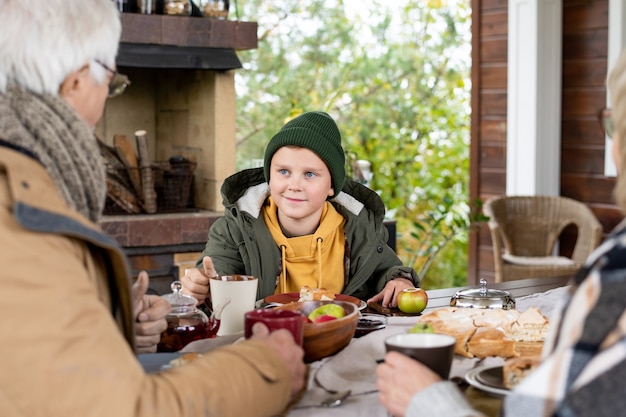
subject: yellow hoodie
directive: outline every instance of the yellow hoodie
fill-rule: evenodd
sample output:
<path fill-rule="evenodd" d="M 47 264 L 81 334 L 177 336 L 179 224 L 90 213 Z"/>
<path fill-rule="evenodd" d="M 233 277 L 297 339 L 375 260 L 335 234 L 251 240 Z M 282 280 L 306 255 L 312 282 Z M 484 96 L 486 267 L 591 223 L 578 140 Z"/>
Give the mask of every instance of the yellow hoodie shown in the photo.
<path fill-rule="evenodd" d="M 324 288 L 338 294 L 342 292 L 345 284 L 345 271 L 344 262 L 345 248 L 344 217 L 336 211 L 332 204 L 326 201 L 321 215 L 319 228 L 312 234 L 288 238 L 282 232 L 277 215 L 277 207 L 270 196 L 268 205 L 263 206 L 263 214 L 265 222 L 274 240 L 281 250 L 282 270 L 275 293 L 299 292 L 301 287 L 306 285 L 312 288 Z"/>

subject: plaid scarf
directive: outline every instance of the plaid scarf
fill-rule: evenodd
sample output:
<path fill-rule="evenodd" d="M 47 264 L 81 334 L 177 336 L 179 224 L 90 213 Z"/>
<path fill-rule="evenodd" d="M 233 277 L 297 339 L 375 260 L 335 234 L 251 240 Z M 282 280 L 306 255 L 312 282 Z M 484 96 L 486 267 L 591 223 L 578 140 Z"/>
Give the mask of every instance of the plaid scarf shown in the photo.
<path fill-rule="evenodd" d="M 542 365 L 521 383 L 506 399 L 504 411 L 506 416 L 616 416 L 624 413 L 626 366 L 626 222 L 622 222 L 611 235 L 589 258 L 575 279 L 569 297 L 553 317 L 550 334 L 546 341 Z"/>
<path fill-rule="evenodd" d="M 13 85 L 8 87 L 6 92 L 0 95 L 0 136 L 4 141 L 26 150 L 35 155 L 39 162 L 44 166 L 69 206 L 95 222 L 100 219 L 106 195 L 106 184 L 105 169 L 95 137 L 86 124 L 61 97 L 47 94 L 35 94 Z"/>

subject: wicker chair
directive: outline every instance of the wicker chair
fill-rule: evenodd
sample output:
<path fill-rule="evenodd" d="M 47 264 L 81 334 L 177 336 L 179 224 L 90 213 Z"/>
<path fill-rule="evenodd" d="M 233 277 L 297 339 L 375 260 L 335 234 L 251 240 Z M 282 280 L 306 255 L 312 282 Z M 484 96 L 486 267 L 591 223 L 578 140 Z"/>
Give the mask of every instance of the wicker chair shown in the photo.
<path fill-rule="evenodd" d="M 491 233 L 495 264 L 496 282 L 509 281 L 525 278 L 544 277 L 574 274 L 600 242 L 602 234 L 602 227 L 592 212 L 585 204 L 566 197 L 538 196 L 503 196 L 492 198 L 486 201 L 483 207 L 484 212 L 490 219 L 488 223 Z M 553 255 L 560 235 L 567 226 L 574 224 L 578 230 L 577 240 L 571 258 Z"/>

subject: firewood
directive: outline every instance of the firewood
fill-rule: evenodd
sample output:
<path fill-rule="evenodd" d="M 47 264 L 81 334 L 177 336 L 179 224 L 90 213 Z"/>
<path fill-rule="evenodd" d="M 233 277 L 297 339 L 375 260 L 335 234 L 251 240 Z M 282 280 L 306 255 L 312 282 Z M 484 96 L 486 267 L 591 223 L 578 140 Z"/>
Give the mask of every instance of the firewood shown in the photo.
<path fill-rule="evenodd" d="M 137 214 L 142 212 L 143 207 L 141 200 L 131 191 L 114 178 L 107 176 L 106 180 L 107 186 L 107 196 L 117 204 L 121 208 L 128 213 Z"/>
<path fill-rule="evenodd" d="M 119 134 L 115 134 L 113 139 L 116 152 L 119 158 L 126 168 L 127 168 L 128 176 L 137 195 L 141 196 L 143 192 L 142 187 L 137 155 L 133 146 L 126 135 Z"/>
<path fill-rule="evenodd" d="M 142 186 L 144 207 L 147 213 L 152 214 L 157 211 L 156 193 L 154 189 L 154 184 L 152 166 L 149 155 L 147 139 L 145 130 L 140 130 L 135 132 L 135 137 L 137 142 L 137 146 L 139 157 L 139 162 Z"/>

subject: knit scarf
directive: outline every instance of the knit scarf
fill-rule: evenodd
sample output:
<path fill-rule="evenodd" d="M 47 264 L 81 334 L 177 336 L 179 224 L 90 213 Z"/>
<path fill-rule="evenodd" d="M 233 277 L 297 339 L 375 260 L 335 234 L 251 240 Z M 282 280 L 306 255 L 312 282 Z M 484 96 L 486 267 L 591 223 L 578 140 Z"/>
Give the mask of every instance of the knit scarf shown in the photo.
<path fill-rule="evenodd" d="M 106 196 L 106 184 L 105 169 L 94 134 L 87 125 L 67 103 L 59 96 L 47 94 L 34 94 L 14 85 L 10 85 L 5 93 L 0 95 L 0 136 L 3 140 L 32 152 L 47 171 L 69 206 L 95 222 L 100 219 Z"/>

